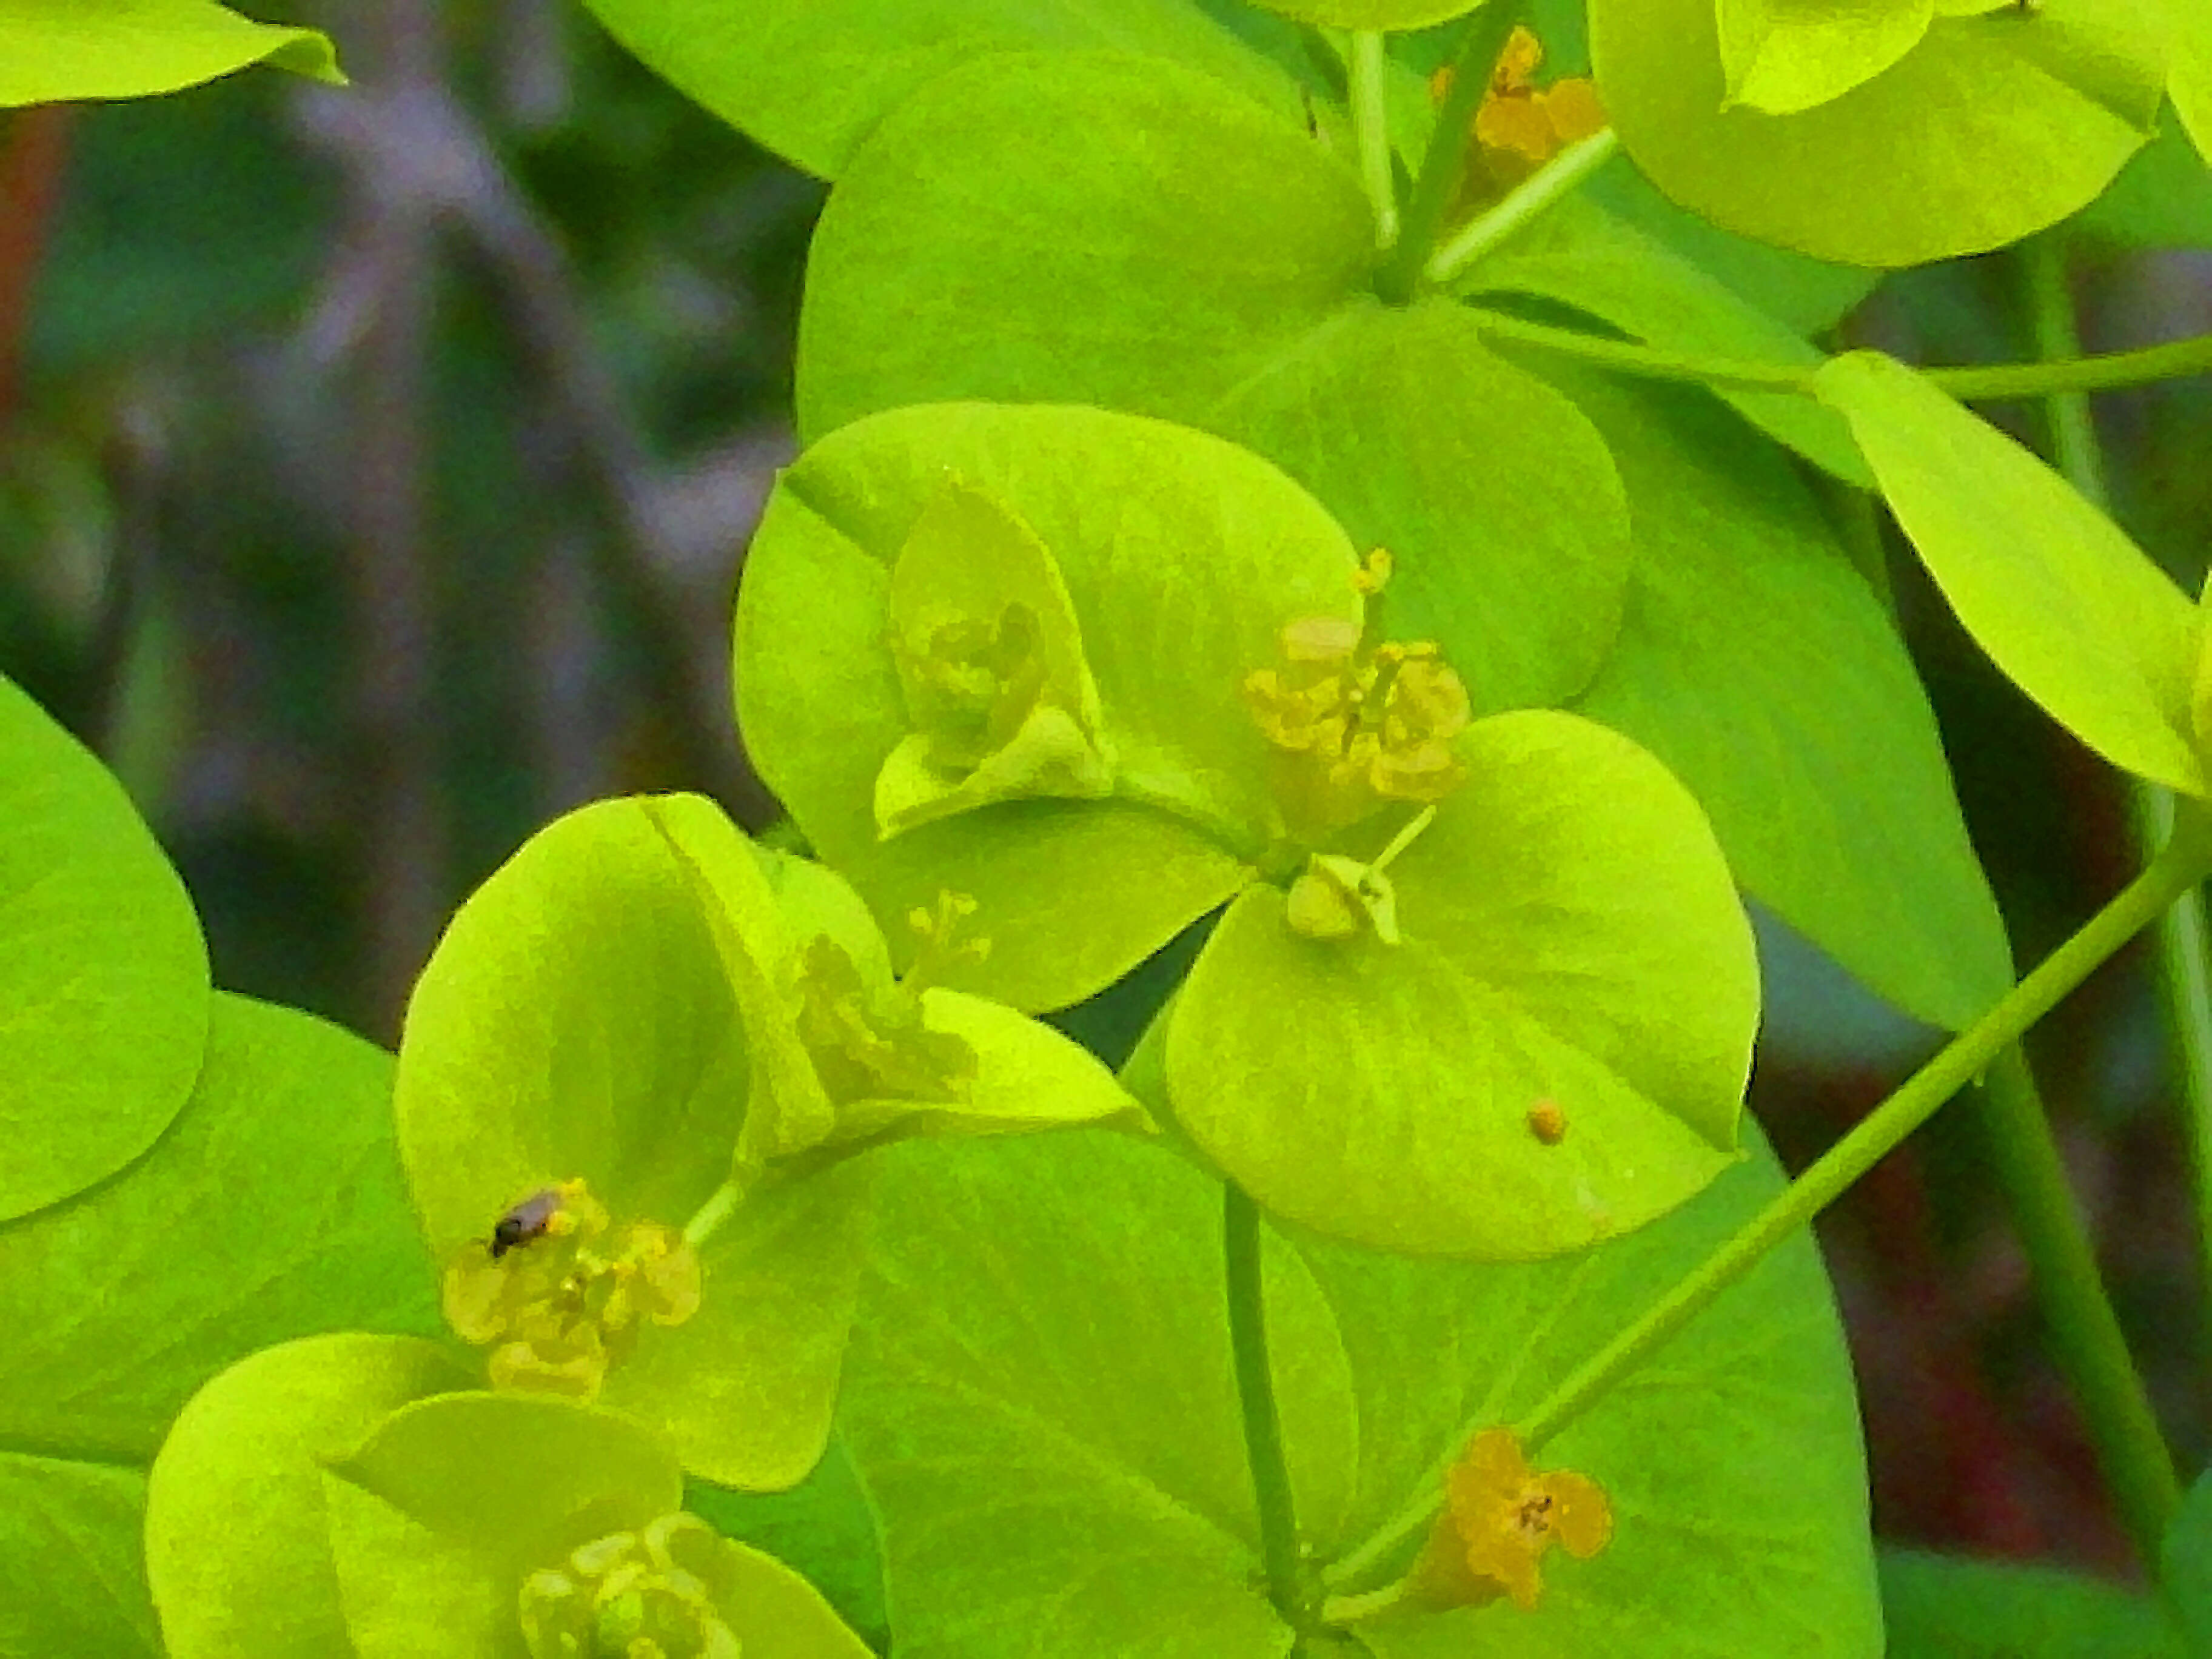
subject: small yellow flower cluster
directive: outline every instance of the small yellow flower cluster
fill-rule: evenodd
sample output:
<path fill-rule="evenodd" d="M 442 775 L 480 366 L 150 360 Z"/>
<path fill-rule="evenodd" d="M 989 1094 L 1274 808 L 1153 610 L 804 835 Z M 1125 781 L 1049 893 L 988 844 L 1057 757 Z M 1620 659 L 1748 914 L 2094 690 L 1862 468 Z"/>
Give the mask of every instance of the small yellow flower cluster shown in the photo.
<path fill-rule="evenodd" d="M 1492 1428 L 1478 1432 L 1447 1476 L 1448 1505 L 1437 1520 L 1408 1585 L 1425 1600 L 1447 1607 L 1493 1601 L 1502 1590 L 1522 1610 L 1534 1609 L 1540 1594 L 1540 1559 L 1555 1540 L 1578 1559 L 1595 1556 L 1610 1540 L 1613 1525 L 1604 1491 L 1587 1476 L 1569 1470 L 1534 1473 L 1528 1467 L 1516 1436 L 1509 1429 Z"/>
<path fill-rule="evenodd" d="M 520 1615 L 526 1646 L 532 1659 L 582 1659 L 592 1656 L 622 1656 L 623 1659 L 739 1659 L 742 1646 L 721 1615 L 720 1604 L 734 1582 L 728 1542 L 697 1517 L 679 1513 L 660 1517 L 638 1532 L 617 1532 L 577 1547 L 559 1566 L 531 1573 L 520 1591 Z"/>
<path fill-rule="evenodd" d="M 1279 665 L 1248 674 L 1243 690 L 1259 727 L 1286 762 L 1279 793 L 1296 831 L 1320 836 L 1358 822 L 1389 802 L 1435 802 L 1449 793 L 1467 775 L 1454 750 L 1454 740 L 1472 719 L 1466 688 L 1432 642 L 1369 644 L 1362 624 L 1334 616 L 1295 619 L 1281 630 Z M 1372 595 L 1388 573 L 1387 556 L 1377 556 L 1360 577 L 1362 591 Z"/>
<path fill-rule="evenodd" d="M 642 1325 L 678 1326 L 696 1313 L 701 1301 L 701 1268 L 696 1251 L 674 1229 L 651 1221 L 612 1226 L 609 1212 L 579 1179 L 530 1194 L 500 1220 L 489 1243 L 473 1240 L 460 1249 L 445 1270 L 442 1300 L 447 1321 L 465 1340 L 495 1346 L 488 1368 L 493 1387 L 558 1394 L 586 1401 L 596 1396 L 611 1364 L 633 1345 Z"/>
<path fill-rule="evenodd" d="M 1012 602 L 994 619 L 953 616 L 931 627 L 920 650 L 900 650 L 899 660 L 916 731 L 927 739 L 929 763 L 946 772 L 969 772 L 1011 744 L 1047 693 L 1048 667 L 1040 646 L 1041 624 L 1034 610 Z"/>
<path fill-rule="evenodd" d="M 1481 176 L 1469 181 L 1480 194 L 1498 193 L 1522 181 L 1565 146 L 1604 130 L 1610 122 L 1589 78 L 1565 76 L 1540 89 L 1533 79 L 1545 56 L 1539 38 L 1523 25 L 1516 27 L 1501 54 L 1475 120 L 1470 171 Z M 1440 100 L 1450 84 L 1449 68 L 1439 70 L 1431 83 L 1432 95 Z"/>
<path fill-rule="evenodd" d="M 842 1105 L 865 1099 L 896 1099 L 952 1103 L 966 1098 L 979 1066 L 974 1049 L 962 1037 L 925 1029 L 918 990 L 908 984 L 884 987 L 872 994 L 849 955 L 825 935 L 817 935 L 801 953 L 797 1029 L 831 1102 Z"/>

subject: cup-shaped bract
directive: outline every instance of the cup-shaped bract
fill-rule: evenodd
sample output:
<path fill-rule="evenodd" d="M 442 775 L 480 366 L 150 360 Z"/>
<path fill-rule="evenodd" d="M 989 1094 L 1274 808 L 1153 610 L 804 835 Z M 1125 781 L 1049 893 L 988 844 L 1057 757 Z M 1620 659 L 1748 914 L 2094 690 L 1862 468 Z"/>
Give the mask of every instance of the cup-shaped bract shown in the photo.
<path fill-rule="evenodd" d="M 495 1387 L 602 1401 L 665 1433 L 688 1469 L 733 1487 L 775 1488 L 800 1479 L 824 1443 L 859 1266 L 871 1143 L 904 1133 L 991 1132 L 1141 1115 L 1103 1069 L 1072 1043 L 1012 1012 L 890 975 L 888 949 L 858 898 L 829 872 L 756 848 L 712 804 L 695 796 L 606 801 L 568 815 L 537 835 L 460 909 L 422 977 L 409 1010 L 396 1091 L 400 1147 L 425 1234 L 442 1265 L 447 1322 L 485 1348 Z M 929 919 L 945 936 L 960 908 L 950 901 Z"/>
<path fill-rule="evenodd" d="M 462 1378 L 451 1353 L 420 1341 L 347 1334 L 295 1341 L 254 1355 L 211 1381 L 179 1417 L 149 1480 L 146 1557 L 166 1647 L 179 1659 L 243 1653 L 289 1659 L 330 1655 L 580 1656 L 640 1652 L 798 1659 L 859 1659 L 866 1650 L 806 1583 L 769 1558 L 721 1538 L 696 1516 L 682 1513 L 683 1474 L 669 1448 L 630 1420 L 565 1401 L 453 1389 Z"/>
<path fill-rule="evenodd" d="M 1168 1016 L 1164 1054 L 1166 1100 L 1182 1131 L 1266 1207 L 1330 1236 L 1396 1252 L 1492 1260 L 1534 1259 L 1580 1248 L 1638 1227 L 1688 1200 L 1735 1159 L 1739 1110 L 1759 1016 L 1758 970 L 1750 929 L 1710 828 L 1690 795 L 1650 754 L 1610 731 L 1565 713 L 1528 711 L 1475 721 L 1458 744 L 1467 781 L 1385 847 L 1389 924 L 1317 928 L 1298 914 L 1300 888 L 1252 887 L 1229 908 Z"/>
<path fill-rule="evenodd" d="M 946 404 L 897 410 L 859 421 L 817 443 L 781 480 L 748 558 L 737 621 L 737 702 L 750 752 L 816 849 L 888 920 L 932 904 L 945 887 L 972 895 L 989 956 L 948 969 L 947 981 L 1033 1010 L 1064 1006 L 1097 990 L 1243 886 L 1285 835 L 1268 744 L 1249 718 L 1241 686 L 1293 619 L 1325 615 L 1358 625 L 1354 550 L 1321 506 L 1266 461 L 1219 439 L 1150 419 L 1085 408 Z M 966 778 L 941 769 L 944 793 L 919 793 L 912 760 L 933 726 L 915 657 L 933 638 L 940 679 L 967 671 L 983 713 L 1004 706 L 997 739 L 980 738 Z M 957 528 L 974 550 L 964 564 L 944 539 Z"/>
<path fill-rule="evenodd" d="M 1630 155 L 1669 197 L 1724 228 L 1844 264 L 1901 266 L 2004 246 L 2067 216 L 2092 201 L 2153 131 L 2166 76 L 2167 50 L 2156 0 L 2048 0 L 1991 6 L 1953 0 L 1933 8 L 1872 0 L 1817 8 L 1749 0 L 1591 0 L 1589 42 L 1600 93 Z M 1796 27 L 1772 28 L 1778 14 L 1796 14 Z M 1753 12 L 1771 27 L 1746 28 Z"/>

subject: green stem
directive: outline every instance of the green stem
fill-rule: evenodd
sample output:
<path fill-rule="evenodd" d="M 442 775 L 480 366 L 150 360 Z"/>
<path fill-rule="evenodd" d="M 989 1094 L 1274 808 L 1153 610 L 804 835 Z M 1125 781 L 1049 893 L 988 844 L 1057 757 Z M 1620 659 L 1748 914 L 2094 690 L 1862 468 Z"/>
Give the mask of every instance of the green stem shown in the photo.
<path fill-rule="evenodd" d="M 1483 331 L 1640 378 L 1698 383 L 1722 390 L 1813 393 L 1818 364 L 1787 365 L 1671 351 L 1534 321 L 1476 306 L 1469 311 Z M 2018 399 L 2130 386 L 2212 372 L 2212 333 L 2142 349 L 2043 362 L 1980 368 L 1923 368 L 1924 376 L 1954 397 L 1967 402 Z"/>
<path fill-rule="evenodd" d="M 1638 1366 L 1791 1233 L 1811 1219 L 1967 1084 L 1977 1079 L 2009 1045 L 2185 891 L 2212 872 L 2212 827 L 2191 819 L 2151 865 L 1966 1031 L 1962 1033 L 1702 1263 L 1559 1384 L 1515 1426 L 1522 1445 L 1532 1454 Z M 1331 1583 L 1348 1583 L 1429 1526 L 1440 1502 L 1426 1500 L 1407 1510 L 1325 1576 Z M 1423 1489 L 1440 1494 L 1452 1460 L 1482 1423 L 1468 1424 Z"/>
<path fill-rule="evenodd" d="M 1304 1628 L 1305 1620 L 1292 1490 L 1284 1452 L 1267 1339 L 1261 1256 L 1261 1222 L 1256 1205 L 1240 1188 L 1231 1182 L 1224 1186 L 1224 1238 L 1229 1322 L 1234 1370 L 1259 1516 L 1262 1560 L 1269 1601 L 1292 1628 Z"/>
<path fill-rule="evenodd" d="M 736 1182 L 731 1181 L 723 1183 L 713 1192 L 684 1227 L 683 1235 L 685 1242 L 696 1249 L 704 1243 L 726 1223 L 742 1200 L 744 1193 Z"/>
<path fill-rule="evenodd" d="M 2180 1502 L 2181 1488 L 2173 1464 L 2104 1285 L 2081 1213 L 2025 1057 L 2014 1043 L 1992 1062 L 1979 1093 L 1978 1115 L 1986 1128 L 1986 1148 L 2028 1261 L 2058 1363 L 2075 1394 L 2120 1515 L 2143 1562 L 2156 1566 L 2165 1531 Z"/>
<path fill-rule="evenodd" d="M 2208 967 L 2208 927 L 2202 890 L 2191 889 L 2160 919 L 2157 932 L 2158 984 L 2167 1038 L 2179 1075 L 2197 1212 L 2199 1245 L 2209 1283 L 2212 1283 L 2212 967 Z M 2053 233 L 2023 245 L 2021 258 L 2035 351 L 2045 360 L 2079 358 L 2081 348 L 2062 240 Z M 2087 394 L 2077 391 L 2054 394 L 2045 401 L 2054 458 L 2059 470 L 2078 492 L 2109 514 L 2111 506 L 2101 451 Z M 2172 836 L 2176 821 L 2176 802 L 2171 790 L 2138 781 L 2131 793 L 2131 818 L 2139 854 L 2148 860 Z"/>
<path fill-rule="evenodd" d="M 1473 125 L 1497 64 L 1514 27 L 1522 21 L 1527 0 L 1490 0 L 1470 20 L 1410 197 L 1395 248 L 1376 278 L 1377 291 L 1389 303 L 1403 304 L 1411 300 L 1430 254 L 1461 190 Z"/>
<path fill-rule="evenodd" d="M 1568 196 L 1619 150 L 1619 139 L 1613 129 L 1608 128 L 1569 145 L 1492 207 L 1480 214 L 1447 240 L 1429 260 L 1423 273 L 1428 282 L 1439 287 L 1448 284 Z"/>
<path fill-rule="evenodd" d="M 1398 242 L 1399 222 L 1385 91 L 1386 58 L 1383 35 L 1378 31 L 1363 30 L 1352 33 L 1349 69 L 1349 94 L 1360 179 L 1374 216 L 1377 249 L 1387 253 Z"/>

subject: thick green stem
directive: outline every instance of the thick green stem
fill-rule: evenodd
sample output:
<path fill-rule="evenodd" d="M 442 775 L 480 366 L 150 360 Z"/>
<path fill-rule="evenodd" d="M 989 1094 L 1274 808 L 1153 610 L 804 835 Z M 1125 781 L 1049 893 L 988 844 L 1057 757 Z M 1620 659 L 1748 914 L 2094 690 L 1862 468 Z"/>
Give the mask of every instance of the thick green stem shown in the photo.
<path fill-rule="evenodd" d="M 1349 71 L 1349 94 L 1360 179 L 1375 221 L 1377 249 L 1388 253 L 1398 240 L 1399 223 L 1385 88 L 1386 57 L 1383 35 L 1377 31 L 1357 31 L 1352 37 Z"/>
<path fill-rule="evenodd" d="M 1640 1365 L 1778 1244 L 1822 1210 L 1964 1086 L 1978 1079 L 2027 1030 L 2212 867 L 2212 826 L 2191 818 L 2150 866 L 2032 972 L 1705 1261 L 1567 1377 L 1514 1426 L 1523 1448 L 1532 1454 Z M 1486 1424 L 1465 1425 L 1423 1490 L 1437 1496 L 1410 1507 L 1325 1575 L 1331 1584 L 1348 1583 L 1426 1529 L 1440 1505 L 1445 1474 L 1468 1438 Z"/>
<path fill-rule="evenodd" d="M 2176 1470 L 2105 1288 L 2079 1208 L 2026 1060 L 2016 1043 L 1999 1054 L 1987 1073 L 1978 1102 L 1989 1157 L 2028 1261 L 2057 1359 L 2078 1401 L 2118 1509 L 2142 1561 L 2155 1568 L 2164 1533 L 2181 1498 Z"/>
<path fill-rule="evenodd" d="M 2192 888 L 2160 919 L 2157 932 L 2157 978 L 2167 1038 L 2181 1086 L 2185 1138 L 2191 1148 L 2199 1241 L 2208 1284 L 2212 1284 L 2212 963 L 2209 963 L 2207 919 L 2202 890 Z M 2062 242 L 2055 233 L 2027 243 L 2021 251 L 2035 352 L 2045 360 L 2079 358 L 2080 341 Z M 2053 457 L 2059 471 L 2082 495 L 2109 514 L 2111 505 L 2101 451 L 2087 394 L 2075 390 L 2046 398 Z M 2177 805 L 2171 790 L 2138 781 L 2131 792 L 2131 820 L 2140 856 L 2149 860 L 2173 833 Z"/>
<path fill-rule="evenodd" d="M 1490 0 L 1470 20 L 1407 204 L 1396 246 L 1377 276 L 1376 290 L 1386 301 L 1401 305 L 1410 301 L 1462 187 L 1473 125 L 1497 64 L 1514 27 L 1522 21 L 1527 0 Z"/>
<path fill-rule="evenodd" d="M 1261 1220 L 1255 1204 L 1239 1187 L 1225 1183 L 1224 1227 L 1226 1293 L 1234 1371 L 1259 1516 L 1263 1569 L 1271 1605 L 1295 1629 L 1306 1624 L 1292 1491 L 1283 1448 L 1267 1337 L 1261 1254 Z"/>
<path fill-rule="evenodd" d="M 1702 384 L 1719 390 L 1783 392 L 1812 396 L 1818 365 L 1770 363 L 1668 350 L 1530 320 L 1480 307 L 1470 307 L 1470 313 L 1484 331 L 1504 338 L 1575 357 L 1602 368 L 1643 378 Z M 1965 401 L 2008 400 L 2132 386 L 2165 380 L 2212 373 L 2212 333 L 2154 348 L 2044 362 L 1984 368 L 1923 368 L 1923 375 L 1954 397 Z"/>

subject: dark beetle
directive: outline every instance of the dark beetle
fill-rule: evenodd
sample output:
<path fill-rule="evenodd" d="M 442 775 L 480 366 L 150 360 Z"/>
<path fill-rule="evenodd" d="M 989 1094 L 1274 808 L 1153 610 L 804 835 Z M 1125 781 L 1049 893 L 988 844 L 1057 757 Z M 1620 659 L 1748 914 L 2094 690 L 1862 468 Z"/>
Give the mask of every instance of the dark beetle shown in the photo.
<path fill-rule="evenodd" d="M 546 1188 L 517 1204 L 496 1222 L 488 1249 L 495 1261 L 511 1250 L 544 1237 L 561 1212 L 562 1194 L 559 1189 Z"/>

